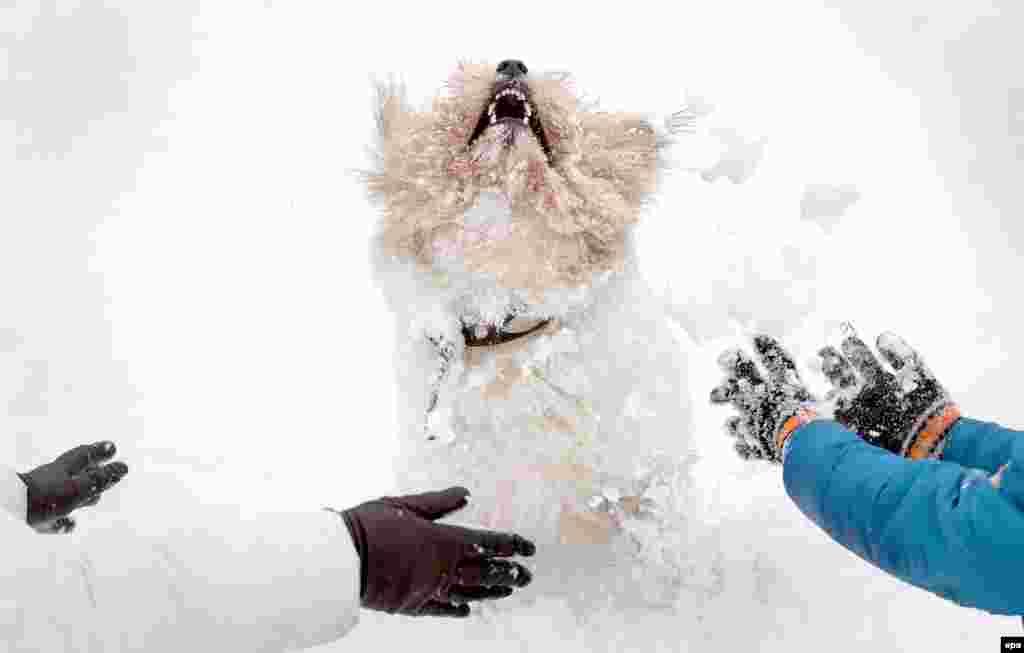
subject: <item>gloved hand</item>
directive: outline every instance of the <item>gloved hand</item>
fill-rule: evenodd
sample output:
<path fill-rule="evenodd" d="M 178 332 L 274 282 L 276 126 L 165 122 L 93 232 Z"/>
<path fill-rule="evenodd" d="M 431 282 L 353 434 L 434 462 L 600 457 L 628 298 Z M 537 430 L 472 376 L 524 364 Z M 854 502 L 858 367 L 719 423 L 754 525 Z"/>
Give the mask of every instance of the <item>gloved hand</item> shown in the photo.
<path fill-rule="evenodd" d="M 826 396 L 826 401 L 835 401 L 834 418 L 870 443 L 912 459 L 938 458 L 942 451 L 945 435 L 960 416 L 958 407 L 917 354 L 904 340 L 892 333 L 882 333 L 876 340 L 877 349 L 896 372 L 886 370 L 864 343 L 853 333 L 842 342 L 843 357 L 834 347 L 825 347 L 820 352 L 823 370 L 833 387 Z"/>
<path fill-rule="evenodd" d="M 361 606 L 368 609 L 413 616 L 436 616 L 467 617 L 471 613 L 467 602 L 503 598 L 512 594 L 514 587 L 523 588 L 532 580 L 531 572 L 515 562 L 493 558 L 517 555 L 532 556 L 535 552 L 534 544 L 518 535 L 476 530 L 433 522 L 467 505 L 468 489 L 461 487 L 451 487 L 443 491 L 376 499 L 338 513 L 342 516 L 355 544 L 361 560 Z"/>
<path fill-rule="evenodd" d="M 110 460 L 116 453 L 116 446 L 111 442 L 102 442 L 89 445 L 83 445 L 67 451 L 52 462 L 38 467 L 26 473 L 18 474 L 27 487 L 28 508 L 27 523 L 40 533 L 70 533 L 76 525 L 69 513 L 81 507 L 94 505 L 99 501 L 101 494 L 120 480 L 129 470 L 121 461 L 100 466 L 103 461 Z"/>
<path fill-rule="evenodd" d="M 761 459 L 781 464 L 784 442 L 797 427 L 815 418 L 814 404 L 816 400 L 801 381 L 793 358 L 776 340 L 766 335 L 753 336 L 754 348 L 768 374 L 765 379 L 754 362 L 740 349 L 729 349 L 719 357 L 718 363 L 726 375 L 723 383 L 712 391 L 710 399 L 713 404 L 731 403 L 741 414 L 726 421 L 726 432 L 737 441 L 733 445 L 743 459 Z"/>

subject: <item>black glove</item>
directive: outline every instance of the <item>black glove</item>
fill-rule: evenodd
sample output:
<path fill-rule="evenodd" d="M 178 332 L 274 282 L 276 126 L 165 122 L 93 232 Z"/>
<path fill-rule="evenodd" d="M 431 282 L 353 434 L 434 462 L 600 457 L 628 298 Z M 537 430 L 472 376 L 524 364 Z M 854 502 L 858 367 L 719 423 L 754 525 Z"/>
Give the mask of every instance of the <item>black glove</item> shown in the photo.
<path fill-rule="evenodd" d="M 68 515 L 79 507 L 95 505 L 103 492 L 119 481 L 129 470 L 121 461 L 100 466 L 116 454 L 116 446 L 111 442 L 102 442 L 90 445 L 82 445 L 66 452 L 52 462 L 45 464 L 19 476 L 27 486 L 28 510 L 27 523 L 40 533 L 69 533 L 75 526 L 75 520 Z"/>
<path fill-rule="evenodd" d="M 493 558 L 517 555 L 532 556 L 536 550 L 534 544 L 518 535 L 468 529 L 435 521 L 467 505 L 468 489 L 461 487 L 451 487 L 443 491 L 377 499 L 338 513 L 342 516 L 356 546 L 361 562 L 361 606 L 368 609 L 413 616 L 467 617 L 471 612 L 466 602 L 502 598 L 511 595 L 515 587 L 524 588 L 532 579 L 532 574 L 524 567 L 514 562 Z"/>
<path fill-rule="evenodd" d="M 885 369 L 862 340 L 852 333 L 841 343 L 844 356 L 831 346 L 820 350 L 823 371 L 834 388 L 826 395 L 826 400 L 835 402 L 834 418 L 872 444 L 913 459 L 937 458 L 941 453 L 945 435 L 960 416 L 959 409 L 946 391 L 938 382 L 915 350 L 893 333 L 883 333 L 876 340 L 877 349 L 894 370 L 895 374 Z"/>
<path fill-rule="evenodd" d="M 815 398 L 804 385 L 800 378 L 793 358 L 776 340 L 766 335 L 753 336 L 753 346 L 768 374 L 767 379 L 763 377 L 754 361 L 739 349 L 729 349 L 720 356 L 718 362 L 725 375 L 724 382 L 710 393 L 711 404 L 731 403 L 740 412 L 739 416 L 730 418 L 725 424 L 726 432 L 735 439 L 734 448 L 743 459 L 761 459 L 781 464 L 784 441 L 799 426 L 814 418 Z"/>

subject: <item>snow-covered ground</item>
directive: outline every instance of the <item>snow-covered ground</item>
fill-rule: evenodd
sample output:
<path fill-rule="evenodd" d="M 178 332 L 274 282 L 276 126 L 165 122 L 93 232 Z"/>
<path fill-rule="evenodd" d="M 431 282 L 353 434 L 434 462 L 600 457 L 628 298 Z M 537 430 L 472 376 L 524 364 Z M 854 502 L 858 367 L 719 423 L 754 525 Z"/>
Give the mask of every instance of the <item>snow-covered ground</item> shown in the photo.
<path fill-rule="evenodd" d="M 793 326 L 786 340 L 807 361 L 839 320 L 850 320 L 866 336 L 892 328 L 918 347 L 970 415 L 1024 426 L 1013 366 L 1024 359 L 1017 281 L 1024 205 L 1024 72 L 1019 67 L 1024 10 L 1017 3 L 815 2 L 625 3 L 614 11 L 580 3 L 425 3 L 344 7 L 339 3 L 161 3 L 21 2 L 0 9 L 0 399 L 0 457 L 27 469 L 80 442 L 113 438 L 133 472 L 80 522 L 80 529 L 102 528 L 107 515 L 152 506 L 138 518 L 168 518 L 158 512 L 171 486 L 206 497 L 277 505 L 344 507 L 391 491 L 395 430 L 391 319 L 369 277 L 367 242 L 375 216 L 343 169 L 361 165 L 371 129 L 369 75 L 399 72 L 416 99 L 430 96 L 459 58 L 522 58 L 530 67 L 572 70 L 580 88 L 610 108 L 659 112 L 675 109 L 686 91 L 713 103 L 708 138 L 679 154 L 702 166 L 733 157 L 709 176 L 676 174 L 641 230 L 641 252 L 650 282 L 678 305 L 693 366 L 691 377 L 709 512 L 733 524 L 732 558 L 756 559 L 768 571 L 750 582 L 750 599 L 710 608 L 697 651 L 744 644 L 752 650 L 862 650 L 868 640 L 879 650 L 986 650 L 1003 634 L 1020 633 L 1020 621 L 963 609 L 887 578 L 826 539 L 787 504 L 777 469 L 740 463 L 720 430 L 727 413 L 706 405 L 718 351 L 734 341 L 734 326 L 712 322 L 701 303 L 729 302 L 738 322 Z M 460 631 L 450 622 L 410 620 L 364 612 L 362 626 L 326 651 L 362 650 L 368 646 L 454 648 Z M 815 310 L 797 325 L 773 308 L 769 296 L 744 293 L 745 274 L 791 279 Z M 512 650 L 554 650 L 559 629 L 539 616 L 525 643 L 505 642 Z"/>

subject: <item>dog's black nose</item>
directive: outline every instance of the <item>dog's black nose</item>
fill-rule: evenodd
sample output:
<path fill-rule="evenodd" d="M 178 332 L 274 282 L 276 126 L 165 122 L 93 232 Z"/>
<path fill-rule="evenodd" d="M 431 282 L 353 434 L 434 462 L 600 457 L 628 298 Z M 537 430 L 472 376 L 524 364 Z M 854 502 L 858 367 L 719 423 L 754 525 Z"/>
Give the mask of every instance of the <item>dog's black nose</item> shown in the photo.
<path fill-rule="evenodd" d="M 527 74 L 528 70 L 525 64 L 519 60 L 504 60 L 498 64 L 496 73 L 507 76 L 511 78 L 518 77 Z"/>

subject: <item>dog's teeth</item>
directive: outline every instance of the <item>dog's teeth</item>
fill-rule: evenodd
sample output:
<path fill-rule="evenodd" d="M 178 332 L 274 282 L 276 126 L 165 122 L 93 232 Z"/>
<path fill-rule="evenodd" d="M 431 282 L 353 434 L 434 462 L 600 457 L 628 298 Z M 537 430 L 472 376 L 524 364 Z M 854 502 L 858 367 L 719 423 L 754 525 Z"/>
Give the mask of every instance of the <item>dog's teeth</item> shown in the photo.
<path fill-rule="evenodd" d="M 495 100 L 508 96 L 512 96 L 522 101 L 526 101 L 526 96 L 521 90 L 508 88 L 501 91 L 495 95 Z"/>

